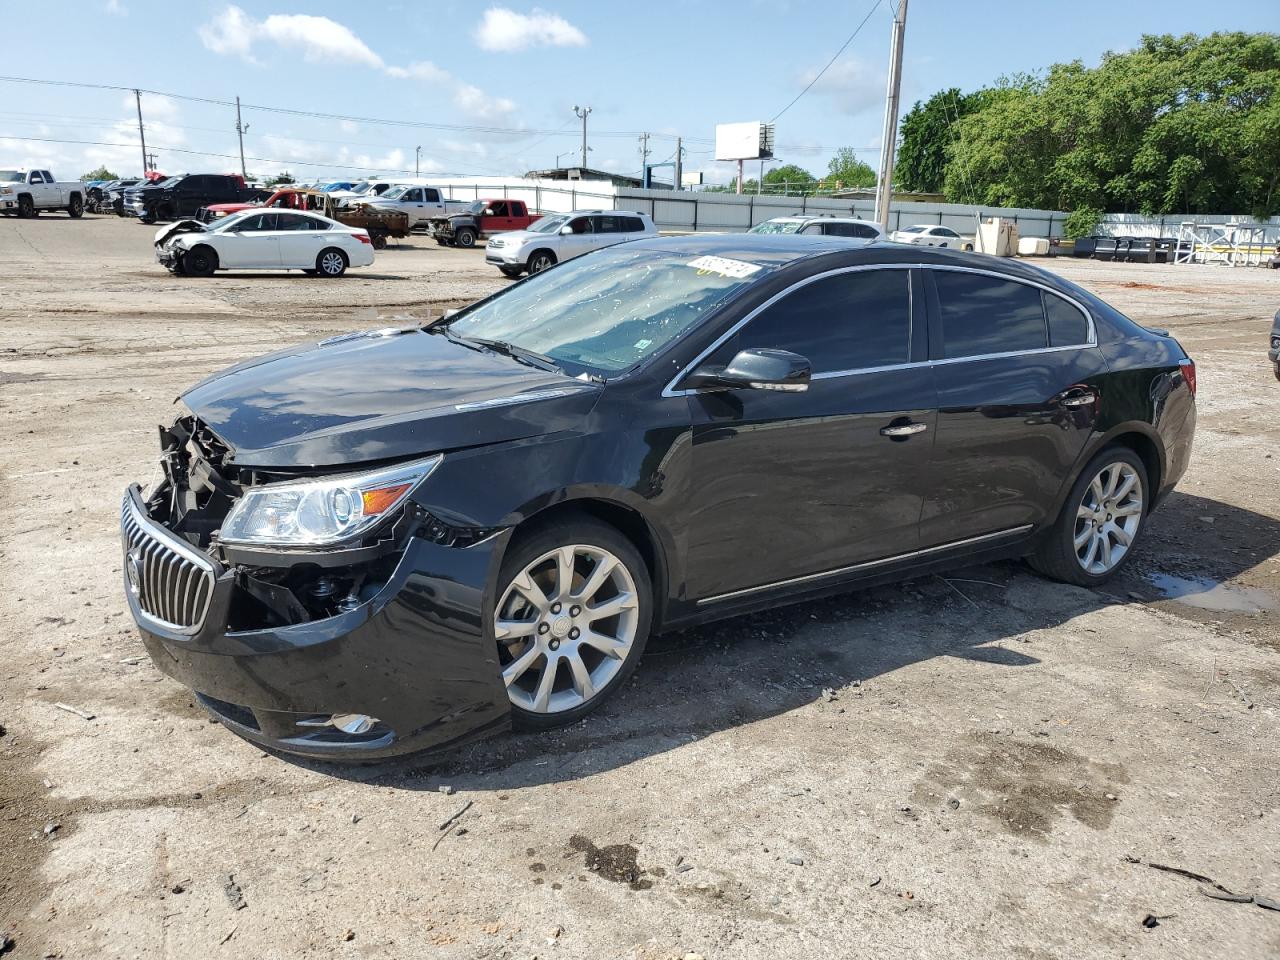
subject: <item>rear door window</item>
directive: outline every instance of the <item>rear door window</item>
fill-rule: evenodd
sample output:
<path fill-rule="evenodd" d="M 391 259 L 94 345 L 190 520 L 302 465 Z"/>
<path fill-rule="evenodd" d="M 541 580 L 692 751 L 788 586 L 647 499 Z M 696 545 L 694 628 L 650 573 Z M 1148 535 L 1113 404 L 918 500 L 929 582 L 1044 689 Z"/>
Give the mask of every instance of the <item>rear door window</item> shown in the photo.
<path fill-rule="evenodd" d="M 763 311 L 717 351 L 714 362 L 727 363 L 740 350 L 750 348 L 771 348 L 791 351 L 809 359 L 814 374 L 848 371 L 908 363 L 910 355 L 911 323 L 910 269 L 880 269 L 851 271 L 813 281 L 789 293 Z"/>
<path fill-rule="evenodd" d="M 939 303 L 944 358 L 951 359 L 1041 349 L 1049 345 L 1040 288 L 1015 281 L 978 273 L 934 269 L 930 271 L 933 277 Z"/>
<path fill-rule="evenodd" d="M 438 189 L 428 188 L 423 191 L 426 202 L 440 202 L 440 195 Z"/>
<path fill-rule="evenodd" d="M 592 218 L 594 222 L 595 233 L 617 233 L 622 232 L 619 218 L 611 215 L 600 215 Z"/>
<path fill-rule="evenodd" d="M 1089 327 L 1088 320 L 1079 308 L 1063 298 L 1046 291 L 1042 291 L 1047 320 L 1050 346 L 1057 347 L 1087 344 L 1089 338 Z"/>

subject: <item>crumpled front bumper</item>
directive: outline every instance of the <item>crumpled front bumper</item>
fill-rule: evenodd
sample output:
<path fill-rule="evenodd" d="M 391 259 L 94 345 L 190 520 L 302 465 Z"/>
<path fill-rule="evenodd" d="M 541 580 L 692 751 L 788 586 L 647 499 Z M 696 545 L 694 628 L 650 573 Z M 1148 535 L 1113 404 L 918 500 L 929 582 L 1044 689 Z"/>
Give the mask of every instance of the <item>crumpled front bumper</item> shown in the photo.
<path fill-rule="evenodd" d="M 256 630 L 227 631 L 227 615 L 238 572 L 214 561 L 212 598 L 196 632 L 178 631 L 144 611 L 128 573 L 132 561 L 126 547 L 125 595 L 147 651 L 160 670 L 190 688 L 209 712 L 247 739 L 279 751 L 329 760 L 368 760 L 450 747 L 510 728 L 510 710 L 490 630 L 485 628 L 486 594 L 501 536 L 465 548 L 449 547 L 413 538 L 388 582 L 372 599 L 336 616 L 294 625 Z M 356 713 L 378 719 L 372 730 L 349 735 L 327 724 L 327 717 Z M 132 486 L 125 495 L 141 506 L 138 488 Z"/>

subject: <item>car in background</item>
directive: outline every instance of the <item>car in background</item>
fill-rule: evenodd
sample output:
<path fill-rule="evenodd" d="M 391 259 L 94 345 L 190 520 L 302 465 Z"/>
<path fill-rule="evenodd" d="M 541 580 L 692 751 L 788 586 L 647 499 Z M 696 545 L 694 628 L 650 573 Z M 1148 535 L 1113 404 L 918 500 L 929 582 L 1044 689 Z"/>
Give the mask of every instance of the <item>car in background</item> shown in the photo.
<path fill-rule="evenodd" d="M 513 726 L 542 730 L 577 722 L 618 693 L 641 660 L 649 635 L 976 562 L 1025 556 L 1048 579 L 1095 589 L 1121 571 L 1141 545 L 1151 512 L 1168 497 L 1188 465 L 1196 422 L 1194 365 L 1175 338 L 1141 327 L 1081 287 L 1032 266 L 945 250 L 814 237 L 699 235 L 645 239 L 592 253 L 520 282 L 434 323 L 342 335 L 242 363 L 189 388 L 174 424 L 160 430 L 162 477 L 146 492 L 131 484 L 122 501 L 123 593 L 152 661 L 230 730 L 269 749 L 347 762 L 453 746 Z M 668 693 L 654 685 L 619 709 L 652 716 Z M 736 669 L 732 657 L 700 669 L 698 680 L 718 690 Z"/>
<path fill-rule="evenodd" d="M 933 246 L 970 251 L 974 249 L 973 241 L 959 234 L 950 228 L 939 225 L 920 224 L 898 229 L 890 234 L 889 239 L 894 242 L 926 246 Z"/>
<path fill-rule="evenodd" d="M 125 216 L 124 207 L 124 195 L 127 190 L 140 182 L 140 179 L 121 179 L 106 183 L 102 188 L 102 198 L 99 202 L 97 212 L 101 214 L 114 214 L 121 217 Z"/>
<path fill-rule="evenodd" d="M 621 243 L 658 235 L 657 228 L 649 216 L 638 212 L 611 210 L 585 210 L 545 215 L 525 230 L 499 234 L 490 238 L 486 246 L 486 262 L 495 265 L 506 277 L 515 278 L 527 270 L 532 275 L 580 255 Z"/>
<path fill-rule="evenodd" d="M 293 186 L 278 188 L 263 200 L 247 201 L 209 205 L 197 211 L 195 218 L 203 222 L 212 222 L 222 217 L 248 209 L 261 208 L 291 209 L 323 212 L 329 195 L 317 189 Z"/>
<path fill-rule="evenodd" d="M 464 211 L 451 216 L 431 219 L 429 226 L 432 234 L 439 244 L 468 248 L 499 233 L 512 232 L 524 230 L 541 217 L 536 214 L 530 214 L 524 201 L 499 198 L 475 200 Z"/>
<path fill-rule="evenodd" d="M 354 184 L 350 189 L 328 191 L 333 198 L 340 203 L 344 204 L 361 200 L 370 200 L 375 199 L 394 187 L 403 185 L 394 180 L 385 181 L 361 181 Z"/>
<path fill-rule="evenodd" d="M 754 226 L 746 232 L 753 234 L 789 234 L 838 236 L 856 239 L 872 240 L 881 239 L 885 233 L 878 223 L 850 217 L 816 216 L 789 216 L 772 218 Z"/>
<path fill-rule="evenodd" d="M 37 217 L 41 211 L 65 210 L 71 218 L 80 218 L 84 212 L 86 199 L 86 189 L 82 181 L 60 182 L 47 170 L 18 168 L 14 169 L 0 169 L 0 213 L 7 215 L 15 214 L 20 218 Z"/>
<path fill-rule="evenodd" d="M 326 193 L 351 190 L 359 181 L 331 181 L 316 185 L 315 189 Z"/>
<path fill-rule="evenodd" d="M 431 219 L 447 216 L 465 209 L 466 204 L 459 201 L 447 201 L 438 188 L 416 184 L 402 184 L 386 191 L 382 195 L 368 201 L 368 205 L 376 208 L 403 212 L 408 215 L 411 228 L 426 227 Z M 347 200 L 348 206 L 354 201 Z"/>
<path fill-rule="evenodd" d="M 266 195 L 263 191 L 247 187 L 242 176 L 231 174 L 184 174 L 171 177 L 157 183 L 140 184 L 128 189 L 125 194 L 124 208 L 127 215 L 137 216 L 142 223 L 152 223 L 158 220 L 175 220 L 196 215 L 201 208 L 220 203 L 246 202 L 262 198 Z"/>
<path fill-rule="evenodd" d="M 1277 311 L 1273 320 L 1270 336 L 1270 347 L 1268 351 L 1268 358 L 1272 362 L 1277 380 L 1280 380 L 1280 311 Z"/>
<path fill-rule="evenodd" d="M 253 209 L 230 215 L 209 226 L 193 219 L 162 227 L 155 235 L 156 258 L 159 262 L 175 274 L 206 277 L 218 270 L 243 269 L 298 269 L 309 275 L 331 278 L 341 277 L 349 267 L 367 266 L 374 262 L 374 249 L 368 232 L 316 214 L 297 211 L 264 211 Z"/>

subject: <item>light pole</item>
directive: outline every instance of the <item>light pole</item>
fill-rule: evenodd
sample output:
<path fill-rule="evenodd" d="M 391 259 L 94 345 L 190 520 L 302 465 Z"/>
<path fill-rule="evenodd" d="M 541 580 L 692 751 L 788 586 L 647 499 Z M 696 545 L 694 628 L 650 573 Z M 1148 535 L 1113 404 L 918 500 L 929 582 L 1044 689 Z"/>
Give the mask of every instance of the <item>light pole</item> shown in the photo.
<path fill-rule="evenodd" d="M 760 161 L 759 174 L 757 186 L 757 194 L 758 196 L 762 194 L 762 188 L 764 172 L 764 167 L 767 162 L 778 162 L 777 158 L 772 157 L 768 158 L 762 158 Z"/>
<path fill-rule="evenodd" d="M 587 154 L 588 150 L 587 141 L 587 117 L 592 111 L 591 106 L 581 107 L 574 105 L 574 114 L 582 120 L 582 129 L 581 165 L 584 170 L 587 166 Z"/>
<path fill-rule="evenodd" d="M 883 230 L 888 230 L 895 156 L 904 37 L 908 0 L 898 0 L 898 6 L 893 20 L 891 49 L 879 180 L 877 187 L 876 208 L 875 215 Z"/>
<path fill-rule="evenodd" d="M 560 167 L 560 158 L 565 155 L 570 154 L 574 151 L 570 150 L 556 155 L 555 166 L 558 170 Z"/>
<path fill-rule="evenodd" d="M 420 176 L 420 166 L 419 161 L 422 148 L 420 145 L 415 148 L 415 178 Z"/>

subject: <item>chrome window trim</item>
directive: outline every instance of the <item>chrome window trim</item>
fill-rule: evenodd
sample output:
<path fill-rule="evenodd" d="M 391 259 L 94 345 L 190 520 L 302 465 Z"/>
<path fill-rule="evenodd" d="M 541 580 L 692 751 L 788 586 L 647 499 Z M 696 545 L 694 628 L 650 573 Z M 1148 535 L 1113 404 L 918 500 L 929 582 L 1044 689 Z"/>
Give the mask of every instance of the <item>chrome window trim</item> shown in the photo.
<path fill-rule="evenodd" d="M 807 285 L 831 277 L 848 273 L 885 269 L 908 270 L 918 268 L 919 264 L 903 263 L 886 264 L 863 264 L 833 269 L 804 278 L 777 293 L 759 305 L 732 326 L 687 364 L 670 380 L 661 393 L 662 397 L 676 397 L 708 392 L 708 388 L 675 389 L 676 383 L 721 346 L 752 320 L 782 298 Z M 909 318 L 908 349 L 910 349 L 913 330 L 910 324 L 914 324 L 914 292 L 909 284 L 908 293 L 912 313 Z M 887 368 L 866 368 L 857 372 L 870 372 L 874 369 L 898 369 L 908 366 L 918 366 L 922 363 L 894 364 Z M 847 371 L 830 371 L 810 377 L 817 379 L 846 375 Z"/>
<path fill-rule="evenodd" d="M 997 271 L 974 267 L 945 264 L 899 263 L 895 264 L 866 264 L 834 269 L 801 280 L 779 292 L 754 309 L 697 355 L 668 382 L 661 393 L 661 397 L 678 397 L 710 392 L 716 388 L 699 388 L 677 389 L 675 384 L 754 318 L 783 297 L 809 283 L 843 273 L 876 269 L 916 269 L 974 273 L 1034 287 L 1067 301 L 1084 315 L 1087 323 L 1088 335 L 1086 342 L 1077 344 L 919 361 L 875 367 L 822 372 L 811 376 L 811 381 L 897 370 L 1044 354 L 1097 347 L 1097 330 L 1092 314 L 1082 303 L 1071 296 L 1032 279 L 1017 277 Z M 914 302 L 911 319 L 914 324 Z"/>
<path fill-rule="evenodd" d="M 1033 523 L 1020 526 L 887 557 L 824 571 L 727 592 L 696 600 L 698 606 L 783 587 L 796 585 L 872 568 L 915 557 L 929 555 L 947 550 L 1025 533 L 1033 528 Z"/>

